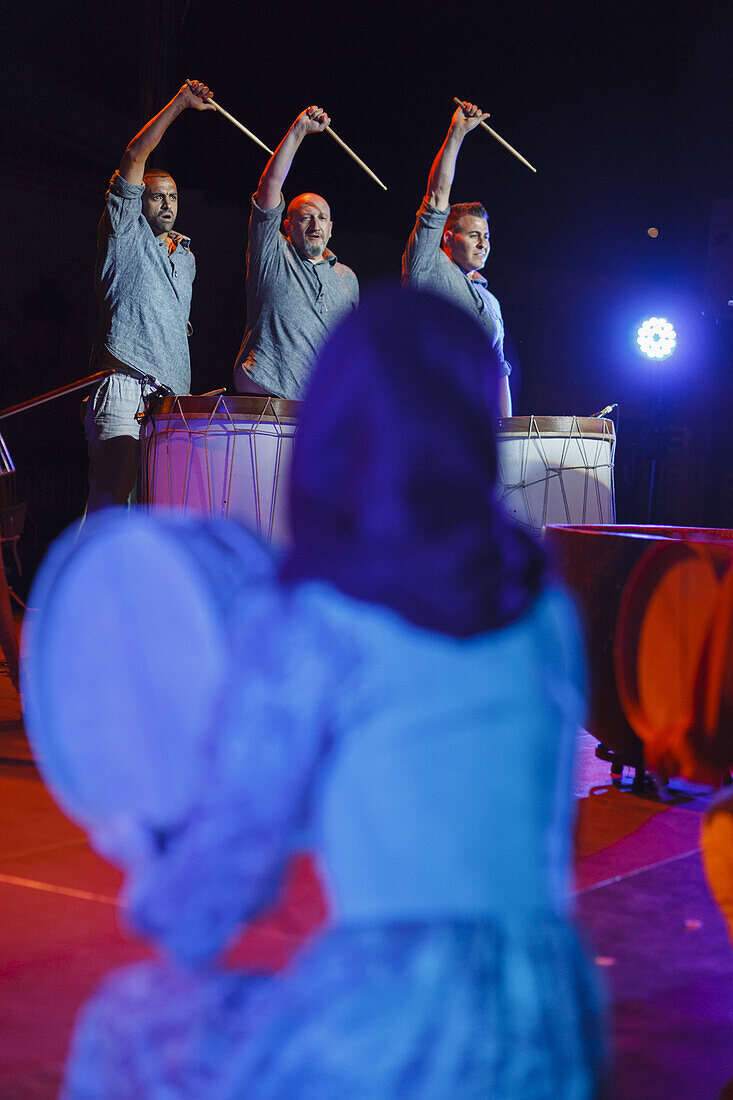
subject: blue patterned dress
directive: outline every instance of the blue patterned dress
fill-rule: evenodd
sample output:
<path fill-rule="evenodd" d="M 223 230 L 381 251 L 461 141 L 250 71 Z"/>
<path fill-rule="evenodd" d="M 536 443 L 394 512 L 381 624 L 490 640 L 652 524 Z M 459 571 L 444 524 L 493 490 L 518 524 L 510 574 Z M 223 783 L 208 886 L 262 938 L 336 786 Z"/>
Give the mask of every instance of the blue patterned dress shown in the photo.
<path fill-rule="evenodd" d="M 348 598 L 327 584 L 311 582 L 287 589 L 263 574 L 228 602 L 225 668 L 211 692 L 210 718 L 199 739 L 188 739 L 176 761 L 176 816 L 151 828 L 143 808 L 90 828 L 93 841 L 126 867 L 129 923 L 164 949 L 160 958 L 113 973 L 83 1010 L 77 1025 L 63 1093 L 65 1100 L 585 1100 L 596 1095 L 603 1060 L 598 989 L 568 917 L 574 735 L 583 713 L 583 662 L 574 614 L 564 594 L 548 589 L 523 618 L 499 630 L 462 640 L 412 626 L 391 610 Z M 330 903 L 330 924 L 282 971 L 273 975 L 226 968 L 221 955 L 240 929 L 272 900 L 290 856 L 305 849 L 315 853 Z M 170 636 L 170 666 L 183 642 Z M 83 598 L 69 581 L 69 608 Z"/>

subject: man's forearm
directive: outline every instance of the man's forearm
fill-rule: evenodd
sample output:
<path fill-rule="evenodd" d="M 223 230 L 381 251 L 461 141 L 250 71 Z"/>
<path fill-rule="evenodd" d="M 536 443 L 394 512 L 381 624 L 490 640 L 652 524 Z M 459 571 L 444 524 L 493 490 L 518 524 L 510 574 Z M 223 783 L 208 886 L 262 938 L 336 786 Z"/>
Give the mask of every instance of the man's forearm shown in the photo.
<path fill-rule="evenodd" d="M 279 205 L 284 182 L 289 172 L 295 155 L 306 134 L 306 130 L 300 126 L 297 120 L 287 132 L 267 164 L 259 181 L 257 193 L 257 202 L 261 209 L 273 209 Z"/>
<path fill-rule="evenodd" d="M 454 176 L 457 156 L 465 135 L 473 129 L 489 116 L 475 105 L 466 102 L 461 104 L 453 114 L 446 138 L 434 161 L 430 172 L 426 197 L 431 206 L 443 210 L 450 205 L 450 191 Z"/>
<path fill-rule="evenodd" d="M 466 132 L 459 132 L 451 125 L 445 140 L 438 153 L 431 168 L 429 176 L 426 196 L 430 205 L 437 209 L 444 209 L 450 204 L 450 192 L 455 172 L 456 158 Z"/>
<path fill-rule="evenodd" d="M 134 185 L 142 184 L 146 161 L 152 151 L 156 148 L 172 121 L 184 110 L 189 107 L 194 107 L 198 110 L 207 111 L 215 110 L 213 103 L 209 103 L 212 97 L 210 89 L 200 81 L 187 80 L 175 96 L 157 115 L 152 118 L 132 140 L 124 153 L 120 167 L 120 173 L 127 182 Z"/>
<path fill-rule="evenodd" d="M 122 159 L 120 173 L 129 183 L 141 184 L 145 166 L 149 156 L 159 143 L 169 126 L 186 106 L 178 92 L 169 103 L 152 119 L 148 122 L 129 144 Z"/>

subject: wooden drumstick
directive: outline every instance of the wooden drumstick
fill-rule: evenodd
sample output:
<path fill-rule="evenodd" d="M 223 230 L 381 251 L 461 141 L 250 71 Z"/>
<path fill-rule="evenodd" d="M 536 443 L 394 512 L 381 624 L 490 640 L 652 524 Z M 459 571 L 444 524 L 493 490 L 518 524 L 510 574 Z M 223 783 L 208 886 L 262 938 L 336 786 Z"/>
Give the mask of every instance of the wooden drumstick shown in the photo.
<path fill-rule="evenodd" d="M 325 126 L 325 132 L 329 134 L 344 150 L 384 191 L 388 191 L 386 187 L 382 182 L 340 137 L 331 129 L 330 125 Z"/>
<path fill-rule="evenodd" d="M 483 121 L 480 124 L 484 129 L 513 155 L 533 172 L 536 173 L 537 169 L 531 164 L 513 147 L 494 130 Z M 459 99 L 455 96 L 453 102 L 462 107 L 464 102 Z"/>
<path fill-rule="evenodd" d="M 212 105 L 218 112 L 271 156 L 274 152 L 267 146 L 249 130 L 228 112 L 212 99 L 205 101 Z"/>

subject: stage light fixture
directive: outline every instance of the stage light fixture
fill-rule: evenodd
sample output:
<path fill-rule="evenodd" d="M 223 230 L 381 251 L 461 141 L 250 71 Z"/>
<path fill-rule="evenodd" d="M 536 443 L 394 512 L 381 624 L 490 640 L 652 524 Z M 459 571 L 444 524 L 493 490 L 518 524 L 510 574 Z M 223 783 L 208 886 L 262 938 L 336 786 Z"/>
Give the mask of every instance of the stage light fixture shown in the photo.
<path fill-rule="evenodd" d="M 641 353 L 648 358 L 654 360 L 662 360 L 667 358 L 675 351 L 677 340 L 676 333 L 672 324 L 663 317 L 650 317 L 643 322 L 637 331 L 636 341 Z"/>

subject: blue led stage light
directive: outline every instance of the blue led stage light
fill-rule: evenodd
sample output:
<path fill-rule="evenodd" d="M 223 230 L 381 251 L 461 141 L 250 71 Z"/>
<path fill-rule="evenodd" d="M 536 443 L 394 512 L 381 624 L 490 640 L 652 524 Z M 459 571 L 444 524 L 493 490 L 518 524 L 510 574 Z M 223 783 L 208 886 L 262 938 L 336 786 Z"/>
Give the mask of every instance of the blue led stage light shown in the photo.
<path fill-rule="evenodd" d="M 663 317 L 650 317 L 641 324 L 637 332 L 636 342 L 641 353 L 651 360 L 662 360 L 667 358 L 675 351 L 677 340 L 676 333 L 672 324 Z"/>

